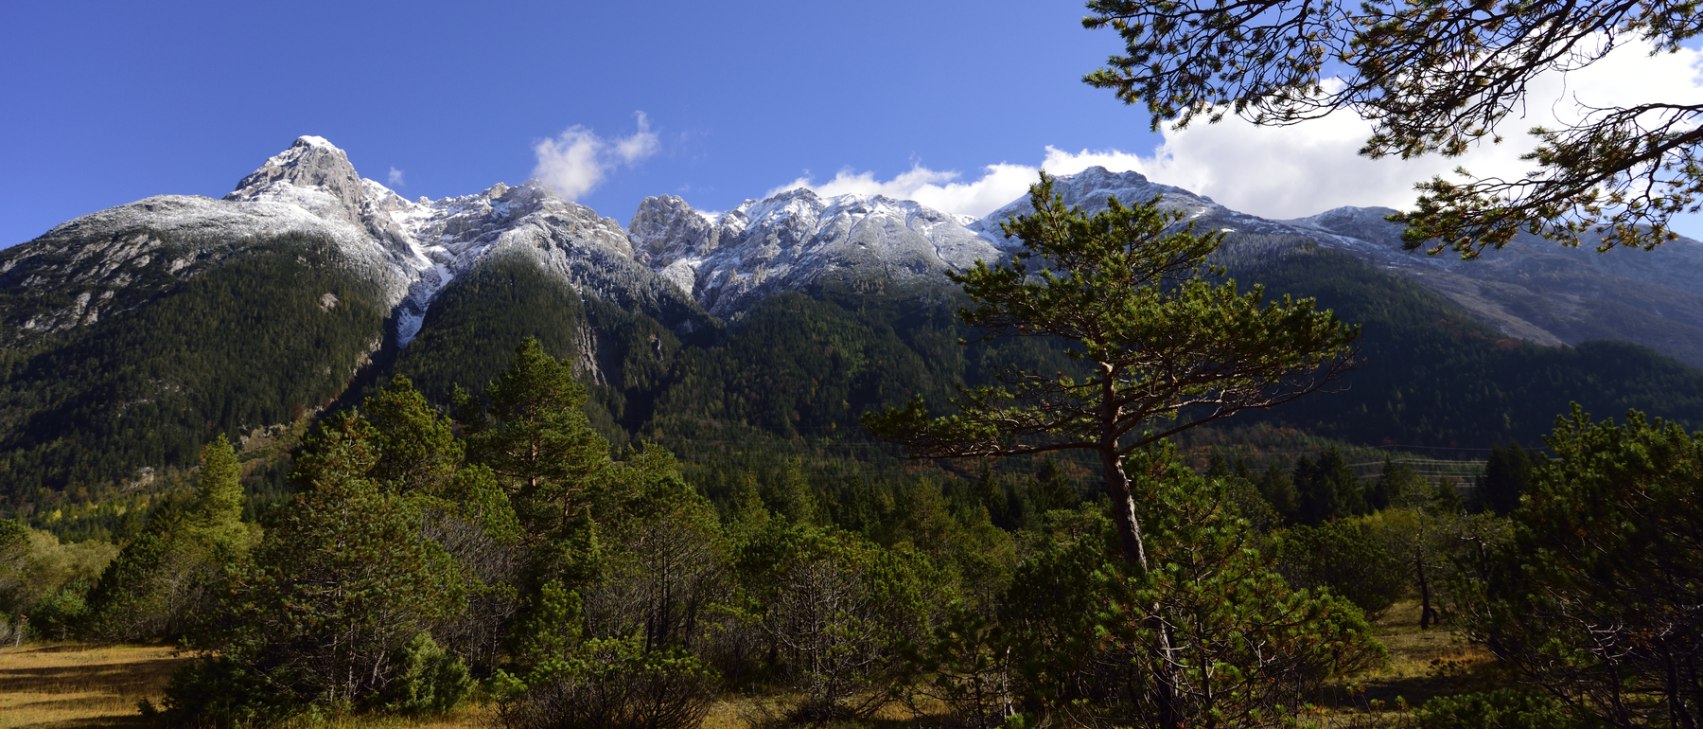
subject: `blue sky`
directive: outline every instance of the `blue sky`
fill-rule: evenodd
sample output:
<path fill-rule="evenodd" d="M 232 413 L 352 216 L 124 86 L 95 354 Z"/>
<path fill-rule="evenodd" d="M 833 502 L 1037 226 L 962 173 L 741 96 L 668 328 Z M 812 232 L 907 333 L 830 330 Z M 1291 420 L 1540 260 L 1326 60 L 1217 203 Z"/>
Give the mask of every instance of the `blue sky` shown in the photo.
<path fill-rule="evenodd" d="M 1343 204 L 1395 204 L 1425 172 L 1353 158 L 1364 135 L 1349 118 L 1295 134 L 1230 126 L 1167 136 L 1148 132 L 1144 114 L 1079 81 L 1117 47 L 1113 33 L 1081 29 L 1078 1 L 926 1 L 790 2 L 507 3 L 82 3 L 5 3 L 0 14 L 0 246 L 24 241 L 71 217 L 159 193 L 224 195 L 237 180 L 302 134 L 320 134 L 346 150 L 361 173 L 409 197 L 461 195 L 545 173 L 589 206 L 624 223 L 647 194 L 678 194 L 700 209 L 721 210 L 789 184 L 907 196 L 957 212 L 977 215 L 1017 196 L 1039 166 L 1067 173 L 1093 162 L 1131 169 L 1217 197 L 1233 207 L 1276 217 L 1300 216 Z M 576 144 L 596 177 L 568 159 Z"/>

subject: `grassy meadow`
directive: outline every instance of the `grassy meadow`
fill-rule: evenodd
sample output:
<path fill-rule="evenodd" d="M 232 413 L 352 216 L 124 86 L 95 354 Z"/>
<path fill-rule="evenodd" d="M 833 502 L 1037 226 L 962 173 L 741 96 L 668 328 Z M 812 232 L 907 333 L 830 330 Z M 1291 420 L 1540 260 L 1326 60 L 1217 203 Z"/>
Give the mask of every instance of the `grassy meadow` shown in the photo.
<path fill-rule="evenodd" d="M 91 646 L 76 644 L 30 644 L 0 647 L 0 729 L 20 729 L 24 727 L 120 727 L 144 725 L 138 713 L 138 702 L 145 698 L 157 701 L 172 671 L 184 661 L 170 647 L 146 646 Z"/>
<path fill-rule="evenodd" d="M 141 699 L 159 700 L 171 672 L 185 660 L 167 646 L 96 646 L 62 643 L 0 647 L 0 729 L 63 729 L 147 726 L 136 710 Z M 1377 624 L 1377 636 L 1389 651 L 1390 661 L 1335 690 L 1307 719 L 1324 728 L 1401 726 L 1413 707 L 1434 696 L 1471 690 L 1488 682 L 1493 658 L 1448 627 L 1422 631 L 1417 626 L 1418 606 L 1404 601 L 1387 612 Z M 360 716 L 322 722 L 319 726 L 347 729 L 374 727 L 430 729 L 484 728 L 495 725 L 493 708 L 476 704 L 444 717 L 416 719 Z M 704 725 L 706 729 L 750 729 L 783 716 L 790 707 L 785 698 L 745 699 L 718 701 Z M 915 718 L 907 708 L 894 705 L 873 720 L 834 725 L 843 729 L 876 729 L 929 726 L 928 717 Z"/>

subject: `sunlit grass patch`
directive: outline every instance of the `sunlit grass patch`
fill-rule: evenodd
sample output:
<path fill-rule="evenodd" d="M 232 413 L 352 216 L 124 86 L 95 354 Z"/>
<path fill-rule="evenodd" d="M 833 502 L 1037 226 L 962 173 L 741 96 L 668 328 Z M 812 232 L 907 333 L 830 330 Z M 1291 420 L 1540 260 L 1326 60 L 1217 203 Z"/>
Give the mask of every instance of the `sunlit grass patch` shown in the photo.
<path fill-rule="evenodd" d="M 56 727 L 109 727 L 141 725 L 137 704 L 144 698 L 158 701 L 171 674 L 182 661 L 168 646 L 90 646 L 63 644 L 0 647 L 0 728 L 51 726 Z"/>
<path fill-rule="evenodd" d="M 1388 650 L 1389 662 L 1353 677 L 1337 693 L 1336 702 L 1305 718 L 1319 726 L 1335 729 L 1357 729 L 1361 727 L 1399 726 L 1412 716 L 1412 710 L 1433 697 L 1488 689 L 1498 684 L 1494 656 L 1482 647 L 1469 642 L 1464 632 L 1449 623 L 1422 630 L 1419 626 L 1419 604 L 1414 601 L 1402 601 L 1391 607 L 1374 625 L 1375 636 Z"/>

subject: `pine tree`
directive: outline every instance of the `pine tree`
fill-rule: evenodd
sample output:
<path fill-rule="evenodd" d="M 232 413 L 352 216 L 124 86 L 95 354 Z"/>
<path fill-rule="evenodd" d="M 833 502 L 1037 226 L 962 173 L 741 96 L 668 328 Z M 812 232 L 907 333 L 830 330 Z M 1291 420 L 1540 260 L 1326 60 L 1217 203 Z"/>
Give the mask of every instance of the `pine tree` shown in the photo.
<path fill-rule="evenodd" d="M 361 403 L 360 414 L 374 429 L 379 458 L 370 475 L 398 493 L 441 495 L 464 461 L 464 447 L 447 421 L 436 412 L 407 377 L 397 376 Z"/>
<path fill-rule="evenodd" d="M 1512 512 L 1519 504 L 1520 498 L 1528 489 L 1535 465 L 1528 451 L 1516 444 L 1500 447 L 1493 447 L 1487 460 L 1484 474 L 1478 481 L 1475 493 L 1475 505 L 1498 515 L 1505 516 Z"/>
<path fill-rule="evenodd" d="M 1347 0 L 1176 0 L 1090 0 L 1085 26 L 1112 28 L 1124 42 L 1124 51 L 1084 79 L 1093 86 L 1111 89 L 1125 102 L 1146 105 L 1152 127 L 1238 115 L 1257 124 L 1284 126 L 1345 111 L 1370 122 L 1372 130 L 1361 153 L 1371 156 L 1461 155 L 1481 141 L 1501 142 L 1510 115 L 1523 115 L 1528 85 L 1544 74 L 1578 71 L 1632 41 L 1649 42 L 1650 52 L 1677 50 L 1701 31 L 1697 5 L 1689 0 L 1612 3 Z M 1558 113 L 1557 127 L 1532 130 L 1539 147 L 1524 157 L 1534 165 L 1525 175 L 1426 181 L 1415 211 L 1397 217 L 1409 225 L 1406 242 L 1473 256 L 1486 248 L 1499 248 L 1523 230 L 1577 246 L 1587 232 L 1600 233 L 1603 248 L 1618 245 L 1656 246 L 1677 237 L 1668 225 L 1672 215 L 1696 211 L 1703 196 L 1703 167 L 1696 162 L 1703 145 L 1703 105 L 1692 98 L 1652 99 L 1589 108 L 1579 101 Z"/>
<path fill-rule="evenodd" d="M 1546 443 L 1555 458 L 1536 467 L 1528 500 L 1512 513 L 1513 540 L 1490 561 L 1488 608 L 1472 629 L 1511 671 L 1565 703 L 1571 712 L 1592 726 L 1703 726 L 1703 562 L 1703 435 L 1634 411 L 1621 423 L 1595 422 L 1578 407 L 1561 419 Z"/>
<path fill-rule="evenodd" d="M 361 418 L 346 412 L 323 424 L 304 449 L 294 477 L 303 491 L 256 550 L 253 568 L 237 587 L 225 623 L 196 641 L 209 655 L 175 684 L 167 700 L 181 719 L 223 723 L 284 718 L 315 706 L 335 711 L 377 707 L 395 695 L 399 682 L 416 669 L 405 657 L 420 652 L 421 634 L 466 606 L 457 564 L 443 548 L 422 534 L 420 513 L 409 500 L 386 490 L 371 475 L 381 458 L 376 431 Z"/>
<path fill-rule="evenodd" d="M 1314 391 L 1346 367 L 1356 332 L 1307 300 L 1266 301 L 1259 286 L 1243 293 L 1206 260 L 1222 243 L 1222 232 L 1196 235 L 1191 226 L 1177 227 L 1183 214 L 1162 212 L 1155 204 L 1127 207 L 1112 197 L 1106 210 L 1093 216 L 1065 204 L 1045 174 L 1029 195 L 1033 212 L 1004 223 L 1003 231 L 1026 245 L 1011 261 L 992 266 L 982 262 L 954 278 L 973 302 L 961 317 L 993 337 L 1054 337 L 1081 366 L 1076 372 L 1043 373 L 1013 369 L 998 384 L 964 389 L 956 400 L 957 414 L 932 418 L 924 401 L 867 416 L 865 422 L 877 434 L 902 442 L 921 455 L 941 457 L 1012 455 L 1082 449 L 1097 457 L 1125 563 L 1140 575 L 1152 567 L 1138 515 L 1151 499 L 1143 474 L 1126 472 L 1126 459 L 1186 430 L 1248 410 L 1272 407 Z M 1145 664 L 1166 687 L 1157 707 L 1160 726 L 1177 727 L 1184 723 L 1170 645 L 1161 645 Z"/>
<path fill-rule="evenodd" d="M 244 565 L 253 541 L 251 529 L 241 519 L 244 501 L 240 464 L 229 441 L 222 435 L 203 448 L 194 491 L 187 503 L 169 502 L 154 510 L 142 531 L 107 568 L 89 596 L 90 610 L 87 633 L 105 640 L 145 640 L 178 639 L 197 629 L 216 607 L 217 595 L 224 591 L 232 574 Z"/>
<path fill-rule="evenodd" d="M 517 349 L 514 363 L 491 383 L 486 393 L 488 425 L 471 435 L 471 459 L 492 469 L 508 492 L 525 527 L 536 538 L 561 533 L 584 515 L 593 487 L 610 465 L 609 443 L 593 431 L 583 409 L 586 399 L 585 389 L 575 380 L 570 366 L 546 353 L 536 339 L 528 338 Z"/>

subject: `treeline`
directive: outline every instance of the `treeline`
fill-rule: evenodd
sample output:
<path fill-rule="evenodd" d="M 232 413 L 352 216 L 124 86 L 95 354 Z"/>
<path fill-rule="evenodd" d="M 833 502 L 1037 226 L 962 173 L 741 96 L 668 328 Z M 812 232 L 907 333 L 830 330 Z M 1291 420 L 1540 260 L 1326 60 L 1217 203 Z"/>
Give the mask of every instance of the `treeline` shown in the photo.
<path fill-rule="evenodd" d="M 476 694 L 494 702 L 503 726 L 696 726 L 717 698 L 737 693 L 797 697 L 774 705 L 774 721 L 810 723 L 904 708 L 969 727 L 1144 723 L 1159 695 L 1137 661 L 1153 655 L 1154 620 L 1170 624 L 1186 715 L 1227 727 L 1280 724 L 1383 655 L 1365 622 L 1402 598 L 1419 600 L 1423 623 L 1454 622 L 1495 652 L 1512 677 L 1489 693 L 1439 698 L 1419 712 L 1426 726 L 1470 726 L 1500 712 L 1547 726 L 1642 723 L 1697 706 L 1691 668 L 1701 644 L 1689 610 L 1703 590 L 1697 473 L 1703 473 L 1703 438 L 1635 416 L 1623 427 L 1568 418 L 1549 441 L 1554 461 L 1515 448 L 1498 449 L 1477 489 L 1431 483 L 1393 462 L 1375 479 L 1357 480 L 1329 450 L 1282 468 L 1246 468 L 1224 459 L 1199 476 L 1162 451 L 1138 462 L 1156 569 L 1133 575 L 1120 559 L 1103 502 L 1087 496 L 1077 463 L 1044 459 L 1012 471 L 871 465 L 868 458 L 806 460 L 782 454 L 749 463 L 683 465 L 660 447 L 614 448 L 593 429 L 571 367 L 530 340 L 484 392 L 436 409 L 404 378 L 384 385 L 353 410 L 326 418 L 295 458 L 293 501 L 245 521 L 239 463 L 225 440 L 206 446 L 190 492 L 155 508 L 122 552 L 97 542 L 68 545 L 13 523 L 0 536 L 0 604 L 7 631 L 114 641 L 172 641 L 200 655 L 150 711 L 168 725 L 263 724 L 304 715 L 442 712 Z"/>
<path fill-rule="evenodd" d="M 370 380 L 406 375 L 434 402 L 448 401 L 455 383 L 484 383 L 506 367 L 506 356 L 523 337 L 537 337 L 549 353 L 570 361 L 588 390 L 593 428 L 619 446 L 644 439 L 680 450 L 694 441 L 748 440 L 752 437 L 865 440 L 858 416 L 920 395 L 942 401 L 957 385 L 988 383 L 1001 371 L 1070 372 L 1076 365 L 1043 340 L 989 341 L 956 323 L 957 292 L 922 287 L 882 290 L 842 281 L 769 298 L 730 324 L 696 319 L 675 327 L 573 290 L 523 256 L 490 262 L 449 285 L 432 307 L 417 338 L 407 348 L 376 353 Z M 356 365 L 381 338 L 385 327 L 375 294 L 314 241 L 273 241 L 253 246 L 185 281 L 160 281 L 159 299 L 25 351 L 0 351 L 0 494 L 8 498 L 7 512 L 34 520 L 60 506 L 105 500 L 144 477 L 192 466 L 197 448 L 217 433 L 240 438 L 262 425 L 287 423 L 333 401 L 356 402 L 372 388 L 348 390 Z M 1472 447 L 1489 442 L 1535 442 L 1550 428 L 1549 418 L 1575 399 L 1592 411 L 1617 413 L 1633 408 L 1693 426 L 1703 424 L 1703 374 L 1633 346 L 1602 342 L 1556 350 L 1499 337 L 1440 298 L 1344 255 L 1312 248 L 1249 267 L 1242 278 L 1264 282 L 1270 291 L 1313 296 L 1362 329 L 1357 367 L 1333 389 L 1256 419 L 1353 443 Z M 273 477 L 272 490 L 282 490 L 287 470 Z"/>

